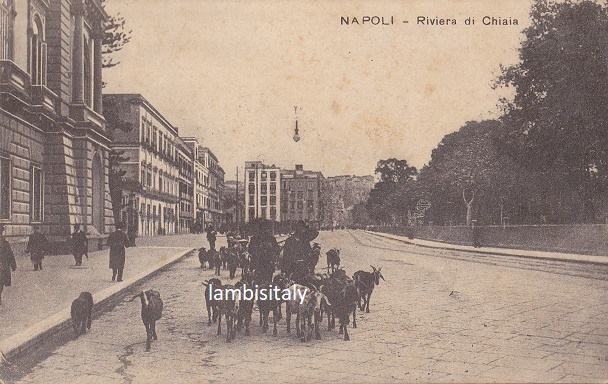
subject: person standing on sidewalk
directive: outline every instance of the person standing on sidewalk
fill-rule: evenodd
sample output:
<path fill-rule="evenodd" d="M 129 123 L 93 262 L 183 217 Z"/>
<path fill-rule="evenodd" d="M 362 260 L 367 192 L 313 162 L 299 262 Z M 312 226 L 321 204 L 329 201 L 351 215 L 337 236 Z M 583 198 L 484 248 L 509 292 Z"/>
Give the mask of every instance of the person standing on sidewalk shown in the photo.
<path fill-rule="evenodd" d="M 49 243 L 45 236 L 40 232 L 40 227 L 37 225 L 33 225 L 33 233 L 29 237 L 28 243 L 26 249 L 26 253 L 30 253 L 30 258 L 34 267 L 34 271 L 43 270 L 42 261 L 44 257 L 48 250 Z"/>
<path fill-rule="evenodd" d="M 74 232 L 71 239 L 72 245 L 72 250 L 75 261 L 75 266 L 82 266 L 82 259 L 83 255 L 88 253 L 88 240 L 86 234 L 80 228 L 80 224 L 74 224 Z"/>
<path fill-rule="evenodd" d="M 7 240 L 5 239 L 3 234 L 5 229 L 4 225 L 0 224 L 0 306 L 2 303 L 2 294 L 4 286 L 11 286 L 11 271 L 15 271 L 17 267 L 14 255 L 11 247 Z"/>
<path fill-rule="evenodd" d="M 214 226 L 209 225 L 206 232 L 207 232 L 207 235 L 206 236 L 209 243 L 209 245 L 211 249 L 215 249 L 216 235 L 216 233 L 213 227 Z"/>
<path fill-rule="evenodd" d="M 116 281 L 121 282 L 125 263 L 125 248 L 129 247 L 130 243 L 128 237 L 123 231 L 124 224 L 116 224 L 116 230 L 110 234 L 107 240 L 107 244 L 109 245 L 110 249 L 109 268 L 113 269 L 112 281 Z"/>

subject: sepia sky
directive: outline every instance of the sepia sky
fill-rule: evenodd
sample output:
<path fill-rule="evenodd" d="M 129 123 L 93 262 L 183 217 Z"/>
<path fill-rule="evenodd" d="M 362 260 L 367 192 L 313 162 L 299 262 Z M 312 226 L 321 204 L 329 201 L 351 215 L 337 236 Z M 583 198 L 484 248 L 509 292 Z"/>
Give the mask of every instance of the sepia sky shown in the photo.
<path fill-rule="evenodd" d="M 107 0 L 107 10 L 113 14 L 120 12 L 133 32 L 131 42 L 115 57 L 122 63 L 104 71 L 105 93 L 142 93 L 179 131 L 181 136 L 196 136 L 217 155 L 228 179 L 234 179 L 237 165 L 242 169 L 245 160 L 260 160 L 286 168 L 302 163 L 306 169 L 321 170 L 326 177 L 342 174 L 373 174 L 377 160 L 392 157 L 402 158 L 419 168 L 429 161 L 431 153 L 445 134 L 458 130 L 466 121 L 497 117 L 500 92 L 491 89 L 501 65 L 517 63 L 521 32 L 529 23 L 530 0 L 490 1 L 486 0 L 305 1 L 134 0 Z M 417 25 L 418 16 L 456 19 L 457 25 Z M 518 19 L 518 25 L 487 26 L 481 23 L 485 15 L 503 19 Z M 364 15 L 383 17 L 390 25 L 361 24 Z M 301 139 L 297 144 L 293 140 L 295 120 L 294 105 L 297 110 Z M 358 17 L 359 25 L 340 25 L 341 17 Z M 463 25 L 467 17 L 474 17 L 475 25 Z"/>

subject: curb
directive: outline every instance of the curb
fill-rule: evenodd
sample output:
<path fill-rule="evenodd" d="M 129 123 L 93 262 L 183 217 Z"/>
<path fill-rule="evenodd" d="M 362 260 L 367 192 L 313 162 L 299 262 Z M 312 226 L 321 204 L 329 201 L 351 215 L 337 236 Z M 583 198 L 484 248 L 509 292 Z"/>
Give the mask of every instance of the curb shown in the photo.
<path fill-rule="evenodd" d="M 71 325 L 71 308 L 68 307 L 41 321 L 35 324 L 23 331 L 4 340 L 0 341 L 0 360 L 7 360 L 16 357 L 30 348 L 47 339 L 55 333 Z M 94 293 L 94 303 L 93 311 L 102 307 L 113 298 L 139 283 L 146 278 L 153 275 L 162 269 L 176 263 L 194 251 L 194 249 L 185 252 L 181 251 L 158 262 L 148 269 L 133 276 L 120 283 L 116 284 Z"/>
<path fill-rule="evenodd" d="M 524 258 L 542 260 L 546 260 L 566 262 L 577 263 L 584 263 L 589 264 L 604 265 L 608 264 L 608 257 L 597 256 L 579 255 L 574 254 L 569 258 L 556 257 L 554 256 L 528 255 L 505 252 L 483 250 L 479 248 L 473 249 L 464 249 L 438 245 L 420 244 L 403 239 L 401 236 L 384 233 L 369 231 L 364 232 L 374 235 L 399 241 L 407 244 L 425 248 L 458 251 L 490 255 L 504 256 Z"/>

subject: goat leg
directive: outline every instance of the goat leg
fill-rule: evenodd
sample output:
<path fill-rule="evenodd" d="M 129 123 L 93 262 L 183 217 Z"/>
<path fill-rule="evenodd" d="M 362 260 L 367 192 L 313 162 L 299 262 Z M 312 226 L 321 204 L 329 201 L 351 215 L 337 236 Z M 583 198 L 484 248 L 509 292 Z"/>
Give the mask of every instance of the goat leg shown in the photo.
<path fill-rule="evenodd" d="M 369 313 L 369 306 L 371 298 L 371 293 L 372 292 L 368 293 L 366 304 L 366 313 Z"/>
<path fill-rule="evenodd" d="M 279 316 L 278 318 L 277 313 L 276 307 L 273 311 L 273 336 L 277 336 L 278 333 L 277 328 L 277 324 L 279 320 Z"/>
<path fill-rule="evenodd" d="M 291 317 L 290 308 L 288 307 L 286 307 L 286 331 L 289 335 L 291 331 L 290 328 L 290 323 Z"/>
<path fill-rule="evenodd" d="M 350 341 L 350 340 L 347 330 L 347 325 L 344 325 L 344 341 Z"/>
<path fill-rule="evenodd" d="M 155 321 L 153 321 L 151 325 L 153 339 L 155 340 L 159 340 L 158 339 L 155 328 Z"/>
<path fill-rule="evenodd" d="M 356 303 L 353 307 L 353 313 L 352 311 L 353 317 L 353 328 L 357 328 L 356 319 L 356 311 L 357 307 Z"/>
<path fill-rule="evenodd" d="M 218 317 L 218 321 L 217 319 L 218 324 L 217 335 L 221 335 L 221 313 Z"/>

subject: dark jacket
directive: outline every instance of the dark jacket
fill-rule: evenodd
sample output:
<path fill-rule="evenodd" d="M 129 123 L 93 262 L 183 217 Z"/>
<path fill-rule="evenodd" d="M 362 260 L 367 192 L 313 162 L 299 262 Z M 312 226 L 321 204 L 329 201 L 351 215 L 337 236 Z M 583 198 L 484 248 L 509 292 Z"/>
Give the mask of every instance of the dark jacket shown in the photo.
<path fill-rule="evenodd" d="M 74 255 L 79 255 L 84 254 L 88 252 L 88 240 L 86 234 L 81 230 L 73 233 L 71 241 L 72 243 L 72 250 Z"/>
<path fill-rule="evenodd" d="M 121 230 L 116 230 L 109 235 L 107 242 L 110 248 L 109 268 L 115 268 L 120 269 L 124 268 L 125 260 L 125 248 L 130 246 L 129 240 L 126 234 Z"/>
<path fill-rule="evenodd" d="M 309 266 L 312 249 L 309 242 L 313 240 L 318 236 L 319 232 L 313 229 L 307 228 L 307 229 L 293 235 L 286 240 L 283 250 L 283 263 L 281 269 L 283 273 L 289 274 L 295 272 L 296 264 L 302 261 L 304 266 Z"/>
<path fill-rule="evenodd" d="M 0 237 L 0 285 L 11 286 L 11 270 L 13 271 L 17 268 L 15 258 L 11 247 L 7 240 L 3 237 Z"/>
<path fill-rule="evenodd" d="M 274 236 L 270 234 L 262 234 L 251 237 L 249 244 L 248 251 L 251 256 L 251 269 L 258 272 L 262 277 L 271 278 L 275 268 L 275 263 L 280 252 L 280 248 Z"/>
<path fill-rule="evenodd" d="M 49 243 L 45 236 L 38 232 L 33 232 L 29 237 L 28 243 L 25 251 L 30 253 L 31 259 L 40 259 L 44 258 L 44 255 L 48 253 Z"/>

